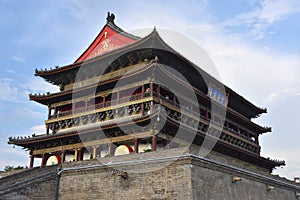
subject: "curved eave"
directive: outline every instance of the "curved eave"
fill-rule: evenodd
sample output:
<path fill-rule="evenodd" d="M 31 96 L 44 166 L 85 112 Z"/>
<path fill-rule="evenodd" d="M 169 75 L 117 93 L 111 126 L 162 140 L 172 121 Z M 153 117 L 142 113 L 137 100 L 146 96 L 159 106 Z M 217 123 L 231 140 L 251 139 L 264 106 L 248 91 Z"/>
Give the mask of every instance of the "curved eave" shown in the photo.
<path fill-rule="evenodd" d="M 155 28 L 149 36 L 153 35 L 152 38 L 157 41 L 155 41 L 154 40 L 152 44 L 154 48 L 158 48 L 163 50 L 172 52 L 174 55 L 178 56 L 181 60 L 189 65 L 193 66 L 195 68 L 200 70 L 202 75 L 206 76 L 207 79 L 212 81 L 218 84 L 223 85 L 223 84 L 205 71 L 199 66 L 196 65 L 182 55 L 171 47 L 159 36 L 159 35 Z M 225 85 L 225 90 L 231 94 L 239 103 L 244 101 L 244 106 L 246 106 L 245 110 L 240 110 L 243 115 L 250 119 L 255 118 L 259 116 L 263 113 L 267 113 L 267 108 L 263 109 L 256 106 L 249 101 L 244 98 Z M 232 106 L 233 109 L 239 111 L 240 106 Z M 229 97 L 229 107 L 231 103 L 230 100 L 233 97 Z"/>
<path fill-rule="evenodd" d="M 46 80 L 47 76 L 54 75 L 67 71 L 71 69 L 75 69 L 85 65 L 88 64 L 98 61 L 100 61 L 103 59 L 116 54 L 119 53 L 130 50 L 130 49 L 142 44 L 152 38 L 157 32 L 154 30 L 147 36 L 135 42 L 121 47 L 105 53 L 99 55 L 95 57 L 81 62 L 75 63 L 60 67 L 56 67 L 55 69 L 47 70 L 35 70 L 35 76 L 39 76 L 45 78 Z M 151 48 L 150 46 L 147 48 Z"/>
<path fill-rule="evenodd" d="M 227 117 L 231 117 L 229 118 L 234 121 L 239 121 L 241 124 L 255 133 L 259 133 L 260 134 L 268 132 L 271 132 L 271 128 L 269 127 L 263 127 L 253 122 L 249 119 L 232 109 L 227 107 Z M 162 72 L 164 77 L 169 77 L 171 80 L 179 83 L 184 85 L 186 84 L 182 83 L 175 77 L 161 66 L 162 65 L 157 65 L 159 70 Z M 196 88 L 195 89 L 194 87 L 192 92 L 194 92 L 202 98 L 202 99 L 204 103 L 205 101 L 208 106 L 211 101 L 211 100 L 208 96 L 204 94 Z M 221 109 L 225 108 L 222 106 L 224 105 L 217 104 L 216 102 L 215 106 L 220 108 Z M 186 88 L 187 90 L 191 89 L 188 85 Z"/>
<path fill-rule="evenodd" d="M 93 60 L 97 57 L 101 57 L 107 55 L 108 55 L 119 49 L 129 46 L 134 43 L 140 40 L 141 40 L 141 38 L 133 35 L 124 31 L 119 27 L 114 24 L 114 23 L 109 21 L 106 24 L 90 45 L 74 63 L 65 66 L 59 67 L 57 66 L 53 69 L 38 70 L 37 68 L 35 71 L 35 76 L 39 76 L 43 78 L 47 81 L 56 85 L 60 84 L 55 82 L 56 81 L 51 80 L 51 75 L 53 75 L 61 73 L 65 71 L 78 68 L 87 61 Z M 93 45 L 97 42 L 96 41 L 106 27 L 110 28 L 117 33 L 123 36 L 135 41 L 135 42 L 120 47 L 113 50 L 99 55 L 94 58 L 87 59 L 79 62 L 80 58 L 87 53 L 87 52 L 91 47 Z"/>
<path fill-rule="evenodd" d="M 260 116 L 261 114 L 266 113 L 267 113 L 267 109 L 265 108 L 260 108 L 256 106 L 252 103 L 246 99 L 242 96 L 238 94 L 234 91 L 228 87 L 226 86 L 225 85 L 226 91 L 230 93 L 228 106 L 233 107 L 239 108 L 236 110 L 239 111 L 238 109 L 243 109 L 244 109 L 244 113 L 246 113 L 249 115 L 247 116 L 245 115 L 246 117 L 250 119 L 252 118 L 256 118 Z M 237 104 L 240 102 L 244 102 L 247 104 L 247 108 L 240 108 L 239 107 Z"/>
<path fill-rule="evenodd" d="M 220 153 L 225 154 L 229 156 L 234 157 L 264 168 L 269 170 L 271 172 L 276 167 L 283 166 L 285 165 L 285 161 L 272 160 L 261 156 L 258 154 L 253 153 L 234 146 L 226 143 L 219 139 L 213 148 L 213 150 L 214 150 Z M 209 140 L 209 136 L 208 138 L 205 133 L 199 133 L 199 130 L 195 138 L 193 143 L 200 145 L 203 145 L 202 140 L 203 142 L 204 137 Z M 178 126 L 179 122 L 174 120 L 171 118 L 167 116 L 162 113 L 160 113 L 161 118 L 162 117 L 168 122 L 174 126 Z M 188 127 L 184 126 L 183 128 L 187 130 L 192 130 Z M 198 142 L 200 143 L 197 143 L 197 137 L 201 138 Z M 215 138 L 214 140 L 211 140 L 214 142 Z"/>
<path fill-rule="evenodd" d="M 156 62 L 154 59 L 153 61 L 151 61 L 143 67 L 142 67 L 136 71 L 132 71 L 132 72 L 122 76 L 117 76 L 106 79 L 95 84 L 89 85 L 75 89 L 68 90 L 50 94 L 51 93 L 43 94 L 29 94 L 29 99 L 33 101 L 35 101 L 44 105 L 48 105 L 52 103 L 54 103 L 58 101 L 70 99 L 71 99 L 73 94 L 75 97 L 77 92 L 81 92 L 80 95 L 89 94 L 88 91 L 94 92 L 96 87 L 113 82 L 118 81 L 121 77 L 122 79 L 126 78 L 130 78 L 137 73 L 142 73 L 148 70 L 154 66 Z"/>
<path fill-rule="evenodd" d="M 227 117 L 234 121 L 239 121 L 241 125 L 242 125 L 248 128 L 256 133 L 261 134 L 265 133 L 270 132 L 272 131 L 271 127 L 263 127 L 255 123 L 248 118 L 245 117 L 240 114 L 236 111 L 230 108 L 227 108 Z M 251 124 L 250 129 L 248 125 L 248 124 Z"/>
<path fill-rule="evenodd" d="M 144 46 L 146 48 L 155 48 L 160 49 L 171 52 L 175 55 L 179 57 L 182 61 L 198 69 L 200 69 L 204 76 L 208 77 L 209 79 L 218 84 L 222 84 L 220 82 L 187 59 L 179 53 L 165 43 L 161 38 L 155 29 L 149 34 L 149 35 L 134 43 L 119 48 L 103 54 L 91 59 L 81 63 L 78 63 L 55 69 L 54 71 L 43 71 L 42 73 L 38 72 L 37 75 L 41 76 L 46 80 L 48 75 L 52 75 L 57 73 L 61 73 L 68 70 L 78 68 L 82 65 L 84 65 L 98 61 L 109 56 L 116 55 L 119 53 L 125 52 L 131 50 L 135 50 Z M 225 86 L 226 91 L 230 93 L 228 106 L 242 114 L 249 119 L 258 117 L 261 113 L 266 113 L 267 111 L 266 109 L 262 109 L 256 106 L 229 88 L 229 87 Z M 50 82 L 52 81 L 47 80 Z"/>
<path fill-rule="evenodd" d="M 227 112 L 227 116 L 236 121 L 240 121 L 243 125 L 255 133 L 260 134 L 268 132 L 272 131 L 271 130 L 271 128 L 265 127 L 260 126 L 252 122 L 249 118 L 245 117 L 238 112 L 230 108 L 228 108 Z M 53 94 L 45 95 L 30 95 L 30 100 L 32 100 L 36 101 L 45 105 L 52 104 L 50 103 L 55 102 L 61 100 L 61 98 L 68 99 L 66 98 L 71 98 L 72 93 L 77 91 L 68 90 L 70 91 L 65 91 Z M 196 93 L 201 96 L 205 101 L 209 103 L 211 100 L 208 96 L 194 88 L 194 92 L 198 92 Z M 159 64 L 157 65 L 156 65 L 164 75 L 164 76 L 168 77 L 172 75 L 166 72 L 164 68 Z M 95 85 L 93 86 L 87 86 L 83 88 L 79 88 L 78 91 L 87 90 L 91 87 L 95 87 Z M 97 86 L 101 85 L 106 82 L 100 82 Z M 150 68 L 151 67 L 155 65 L 149 64 Z M 145 66 L 146 67 L 141 69 L 145 70 L 147 67 Z M 114 81 L 113 77 L 110 81 Z M 176 81 L 176 78 L 173 80 Z"/>
<path fill-rule="evenodd" d="M 50 104 L 51 100 L 52 99 L 56 98 L 60 96 L 62 96 L 62 94 L 58 93 L 52 93 L 54 94 L 45 95 L 41 95 L 29 94 L 29 98 L 31 101 L 35 101 L 41 104 L 46 105 Z M 72 90 L 68 90 L 70 91 L 66 91 L 68 92 L 63 94 L 65 95 L 70 94 L 72 94 Z"/>
<path fill-rule="evenodd" d="M 124 119 L 121 123 L 119 120 L 116 124 L 115 120 L 111 120 L 111 122 L 107 121 L 103 121 L 107 123 L 105 125 L 101 125 L 96 129 L 93 127 L 87 128 L 84 130 L 79 131 L 81 132 L 73 131 L 67 131 L 63 133 L 52 134 L 46 135 L 47 134 L 42 135 L 38 135 L 33 137 L 29 137 L 20 138 L 22 137 L 16 138 L 14 138 L 10 137 L 7 144 L 20 146 L 24 148 L 29 148 L 29 146 L 40 142 L 45 142 L 69 137 L 73 136 L 86 134 L 97 131 L 98 130 L 104 130 L 113 128 L 121 126 L 125 126 L 130 125 L 135 123 L 139 123 L 154 119 L 154 118 L 158 116 L 158 112 L 153 112 L 152 114 L 143 116 L 139 116 L 133 117 L 135 116 L 129 117 L 124 117 Z M 101 121 L 97 123 L 101 124 Z"/>

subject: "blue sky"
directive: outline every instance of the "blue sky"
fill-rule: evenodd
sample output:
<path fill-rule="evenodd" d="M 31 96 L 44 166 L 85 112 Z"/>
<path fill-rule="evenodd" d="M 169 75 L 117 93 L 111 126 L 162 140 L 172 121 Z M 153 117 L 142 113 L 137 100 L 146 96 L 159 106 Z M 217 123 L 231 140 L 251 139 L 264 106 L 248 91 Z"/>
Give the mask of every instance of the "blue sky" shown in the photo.
<path fill-rule="evenodd" d="M 0 169 L 7 165 L 29 165 L 28 153 L 19 148 L 7 145 L 8 136 L 28 135 L 43 132 L 43 123 L 46 118 L 47 109 L 43 106 L 28 100 L 28 94 L 34 92 L 57 91 L 56 87 L 49 85 L 40 78 L 33 75 L 35 68 L 47 68 L 72 63 L 86 48 L 102 28 L 108 11 L 115 13 L 116 17 L 115 23 L 127 31 L 143 28 L 159 28 L 172 30 L 183 34 L 195 41 L 206 50 L 216 66 L 222 81 L 231 88 L 260 107 L 267 107 L 269 112 L 254 121 L 264 126 L 271 126 L 273 131 L 260 137 L 262 156 L 286 160 L 287 166 L 282 169 L 278 169 L 273 172 L 291 179 L 295 176 L 300 176 L 299 146 L 300 134 L 298 129 L 300 108 L 300 39 L 300 2 L 296 0 L 254 0 L 198 1 L 194 0 L 182 1 L 128 1 L 75 1 L 54 0 L 50 1 L 30 0 L 26 1 L 8 0 L 0 0 L 0 35 L 1 39 L 0 58 L 0 132 L 1 136 L 0 145 Z"/>

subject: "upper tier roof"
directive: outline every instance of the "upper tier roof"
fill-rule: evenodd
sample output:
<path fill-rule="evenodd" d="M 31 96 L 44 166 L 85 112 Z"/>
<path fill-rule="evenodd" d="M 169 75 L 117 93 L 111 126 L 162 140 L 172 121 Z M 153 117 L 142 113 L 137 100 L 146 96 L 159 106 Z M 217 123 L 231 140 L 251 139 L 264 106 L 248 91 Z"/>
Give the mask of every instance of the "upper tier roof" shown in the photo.
<path fill-rule="evenodd" d="M 197 66 L 192 63 L 164 42 L 155 29 L 147 36 L 143 38 L 139 38 L 123 31 L 113 23 L 114 15 L 112 14 L 108 14 L 107 23 L 96 38 L 85 52 L 72 64 L 61 67 L 58 67 L 54 69 L 46 70 L 41 71 L 37 70 L 35 75 L 43 77 L 47 81 L 55 85 L 66 84 L 66 79 L 75 81 L 78 68 L 83 68 L 87 69 L 91 66 L 106 67 L 101 65 L 107 65 L 107 58 L 112 57 L 120 58 L 127 53 L 132 53 L 143 49 L 150 48 L 163 50 L 172 53 L 168 54 L 162 53 L 162 54 L 173 57 L 171 59 L 159 57 L 160 61 L 173 62 L 178 61 L 182 63 L 181 68 L 184 72 L 191 72 L 190 78 L 192 82 L 199 82 L 199 78 L 192 76 L 191 68 L 197 68 Z M 225 90 L 230 94 L 228 106 L 248 118 L 254 118 L 265 112 L 266 114 L 266 109 L 262 109 L 256 106 L 229 88 L 225 86 Z M 53 95 L 49 94 L 49 95 L 38 96 L 34 95 L 30 95 L 30 99 L 37 101 L 46 105 L 48 100 Z M 219 84 L 221 83 L 200 68 L 204 76 Z M 107 45 L 108 39 L 111 44 L 118 45 L 118 47 L 103 50 L 103 46 Z M 89 74 L 98 75 L 94 71 L 90 70 Z M 60 94 L 73 91 L 64 91 Z M 110 29 L 111 33 L 107 33 Z"/>
<path fill-rule="evenodd" d="M 106 25 L 103 28 L 98 35 L 90 45 L 85 51 L 75 62 L 76 63 L 77 63 L 90 59 L 99 55 L 110 51 L 132 43 L 140 39 L 140 38 L 125 32 L 119 27 L 115 25 L 114 21 L 115 17 L 114 14 L 110 14 L 108 11 L 107 21 Z"/>
<path fill-rule="evenodd" d="M 40 70 L 36 69 L 34 75 L 43 77 L 47 81 L 53 84 L 60 85 L 56 82 L 51 80 L 51 75 L 54 74 L 60 73 L 61 70 L 67 68 L 71 68 L 75 66 L 80 66 L 80 64 L 84 62 L 92 59 L 99 56 L 128 45 L 136 42 L 141 39 L 141 38 L 126 32 L 119 27 L 114 23 L 115 15 L 108 12 L 107 21 L 102 29 L 97 36 L 85 51 L 81 55 L 80 57 L 76 59 L 74 63 L 66 66 L 60 67 L 56 66 L 53 70 L 52 68 L 43 70 L 41 68 Z"/>

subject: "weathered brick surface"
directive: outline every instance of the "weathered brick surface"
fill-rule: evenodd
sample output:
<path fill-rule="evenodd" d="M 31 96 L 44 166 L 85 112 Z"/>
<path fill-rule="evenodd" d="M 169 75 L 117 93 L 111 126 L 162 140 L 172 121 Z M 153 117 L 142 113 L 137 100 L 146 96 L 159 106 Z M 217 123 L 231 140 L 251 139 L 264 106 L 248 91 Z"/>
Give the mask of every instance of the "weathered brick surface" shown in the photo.
<path fill-rule="evenodd" d="M 52 200 L 55 198 L 56 184 L 56 176 L 57 166 L 50 166 L 48 167 L 41 167 L 25 170 L 19 172 L 6 177 L 0 179 L 0 200 L 28 200 L 26 199 L 35 200 Z"/>
<path fill-rule="evenodd" d="M 123 179 L 122 177 L 112 174 L 110 168 L 103 168 L 95 170 L 77 171 L 63 174 L 61 178 L 60 199 L 129 199 L 184 199 L 189 198 L 191 194 L 190 191 L 191 186 L 189 170 L 187 170 L 185 165 L 176 165 L 172 164 L 172 165 L 162 170 L 144 173 L 128 173 L 128 179 Z"/>
<path fill-rule="evenodd" d="M 16 170 L 15 173 L 13 173 L 0 179 L 0 188 L 1 188 L 10 184 L 12 184 L 16 182 L 21 181 L 25 179 L 28 179 L 32 177 L 47 173 L 56 172 L 57 168 L 57 166 L 48 166 L 46 167 L 37 167 L 29 169 L 20 170 Z"/>
<path fill-rule="evenodd" d="M 211 162 L 188 154 L 180 159 L 176 156 L 188 151 L 186 149 L 180 151 L 176 149 L 114 157 L 102 158 L 99 160 L 89 160 L 70 163 L 64 163 L 60 166 L 55 166 L 35 169 L 13 175 L 0 181 L 3 187 L 6 183 L 12 184 L 17 181 L 22 181 L 22 176 L 25 180 L 31 177 L 44 173 L 49 170 L 55 172 L 57 167 L 61 167 L 63 170 L 60 175 L 59 194 L 59 199 L 65 200 L 90 199 L 117 200 L 121 199 L 125 200 L 138 199 L 172 199 L 217 200 L 297 200 L 295 192 L 300 192 L 299 187 L 291 181 L 268 174 L 250 166 L 245 166 L 235 159 L 234 161 L 229 157 L 219 157 L 220 155 L 214 153 L 209 155 L 210 160 L 218 161 L 218 163 Z M 29 184 L 23 188 L 0 196 L 0 199 L 55 199 L 56 185 L 55 175 L 52 179 L 43 180 L 37 184 Z M 232 176 L 242 177 L 241 181 L 232 182 Z M 272 185 L 274 189 L 267 192 L 267 185 Z M 126 171 L 128 176 L 125 180 L 121 175 Z M 235 167 L 241 165 L 239 169 L 229 167 L 233 162 Z M 260 172 L 258 176 L 254 174 Z"/>
<path fill-rule="evenodd" d="M 190 159 L 171 160 L 168 159 L 157 162 L 153 161 L 137 163 L 122 164 L 122 166 L 116 166 L 116 168 L 103 166 L 98 168 L 62 172 L 61 176 L 60 189 L 60 199 L 117 199 L 115 200 L 124 199 L 177 199 L 190 199 L 191 195 L 191 176 L 189 168 Z M 171 151 L 166 155 L 166 151 L 162 151 L 142 154 L 130 155 L 135 159 L 147 159 L 159 156 L 173 155 Z M 128 174 L 128 178 L 124 179 L 113 172 L 118 171 L 126 171 Z M 119 162 L 126 158 L 128 159 L 128 156 L 121 156 L 114 158 Z M 78 162 L 76 167 L 79 167 L 80 162 Z M 94 165 L 100 162 L 94 161 Z M 153 169 L 157 169 L 154 172 Z"/>
<path fill-rule="evenodd" d="M 240 168 L 252 171 L 257 173 L 264 174 L 269 174 L 269 170 L 259 167 L 247 162 L 219 153 L 215 151 L 208 151 L 210 152 L 206 155 L 204 156 L 207 158 L 221 163 L 226 164 Z M 192 144 L 189 150 L 191 154 L 199 155 L 200 147 L 196 145 Z"/>
<path fill-rule="evenodd" d="M 278 185 L 271 182 L 271 183 L 255 179 L 255 178 L 236 173 L 214 170 L 195 164 L 193 164 L 192 173 L 192 183 L 193 199 L 214 200 L 233 200 L 237 199 L 242 200 L 292 200 L 297 199 L 294 191 Z M 241 180 L 234 183 L 232 181 L 232 176 L 238 176 L 242 178 Z M 274 186 L 274 189 L 270 191 L 267 191 L 267 185 L 270 185 Z"/>
<path fill-rule="evenodd" d="M 32 184 L 20 190 L 11 192 L 11 193 L 0 196 L 0 200 L 53 200 L 55 199 L 55 195 L 56 183 L 55 179 L 51 179 L 44 181 L 37 184 Z"/>

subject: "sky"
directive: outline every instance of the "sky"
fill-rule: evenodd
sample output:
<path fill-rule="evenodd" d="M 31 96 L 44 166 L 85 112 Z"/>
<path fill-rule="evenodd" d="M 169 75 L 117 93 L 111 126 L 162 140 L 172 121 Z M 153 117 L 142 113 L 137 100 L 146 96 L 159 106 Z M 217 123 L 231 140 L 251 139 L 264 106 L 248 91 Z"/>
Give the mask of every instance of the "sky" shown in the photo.
<path fill-rule="evenodd" d="M 264 134 L 260 137 L 260 144 L 262 148 L 262 156 L 286 161 L 286 167 L 275 169 L 273 173 L 291 179 L 300 175 L 300 151 L 299 147 L 300 133 L 299 129 L 300 119 L 300 38 L 300 0 L 226 0 L 222 1 L 214 0 L 197 0 L 161 1 L 157 0 L 149 1 L 138 1 L 130 0 L 126 1 L 104 0 L 100 1 L 92 0 L 81 1 L 77 0 L 29 0 L 25 1 L 17 0 L 0 0 L 0 36 L 1 40 L 0 57 L 0 170 L 9 165 L 29 165 L 28 151 L 7 144 L 8 136 L 22 136 L 43 133 L 47 111 L 46 107 L 35 102 L 29 101 L 28 93 L 56 92 L 58 88 L 47 83 L 42 78 L 34 76 L 34 70 L 66 65 L 74 62 L 94 39 L 106 22 L 107 11 L 113 12 L 116 16 L 115 23 L 126 31 L 144 28 L 154 28 L 172 30 L 184 35 L 198 44 L 205 50 L 213 61 L 223 83 L 259 107 L 268 108 L 268 113 L 253 121 L 263 126 L 272 126 L 272 132 Z"/>

